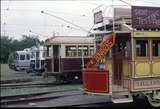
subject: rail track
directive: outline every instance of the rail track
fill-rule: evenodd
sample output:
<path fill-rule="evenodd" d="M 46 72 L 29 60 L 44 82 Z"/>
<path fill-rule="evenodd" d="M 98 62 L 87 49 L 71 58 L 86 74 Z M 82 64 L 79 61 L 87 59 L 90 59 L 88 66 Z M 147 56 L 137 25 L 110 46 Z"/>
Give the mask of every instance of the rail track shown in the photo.
<path fill-rule="evenodd" d="M 81 83 L 70 83 L 71 84 L 67 83 L 62 83 L 52 82 L 50 83 L 29 83 L 15 84 L 16 83 L 10 84 L 1 84 L 1 89 L 5 89 L 9 88 L 7 89 L 13 88 L 11 89 L 16 88 L 26 88 L 39 87 L 51 87 L 61 85 L 76 85 L 77 84 L 77 85 Z"/>
<path fill-rule="evenodd" d="M 37 100 L 37 102 L 42 101 L 53 99 L 59 98 L 61 97 L 72 96 L 81 94 L 79 91 L 77 94 L 78 89 L 72 89 L 70 90 L 66 90 L 56 91 L 43 93 L 33 94 L 19 95 L 13 96 L 9 96 L 1 97 L 1 105 L 2 107 L 6 107 L 7 105 L 24 103 L 28 102 L 28 103 L 32 102 L 36 102 Z"/>

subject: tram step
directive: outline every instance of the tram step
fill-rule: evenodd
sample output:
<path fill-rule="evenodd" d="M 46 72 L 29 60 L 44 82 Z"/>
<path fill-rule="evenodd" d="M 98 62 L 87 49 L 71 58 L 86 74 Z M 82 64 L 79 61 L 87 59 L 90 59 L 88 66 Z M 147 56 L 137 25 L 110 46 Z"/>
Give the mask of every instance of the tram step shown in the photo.
<path fill-rule="evenodd" d="M 123 98 L 119 99 L 112 99 L 112 102 L 115 103 L 124 103 L 133 102 L 133 99 L 126 98 Z"/>
<path fill-rule="evenodd" d="M 113 92 L 113 95 L 119 96 L 122 95 L 128 95 L 130 93 L 127 91 L 118 91 L 116 92 L 117 91 Z"/>
<path fill-rule="evenodd" d="M 124 103 L 133 102 L 133 99 L 131 95 L 129 94 L 127 95 L 123 95 L 125 96 L 119 95 L 121 96 L 116 96 L 112 95 L 112 102 L 115 103 Z"/>

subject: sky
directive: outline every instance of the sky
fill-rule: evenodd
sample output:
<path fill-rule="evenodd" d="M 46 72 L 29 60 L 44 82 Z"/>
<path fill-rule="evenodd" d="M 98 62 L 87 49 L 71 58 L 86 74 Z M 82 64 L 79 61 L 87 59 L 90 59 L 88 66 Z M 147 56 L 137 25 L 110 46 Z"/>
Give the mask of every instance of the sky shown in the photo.
<path fill-rule="evenodd" d="M 93 14 L 95 10 L 96 9 L 100 9 L 104 10 L 105 8 L 105 15 L 103 16 L 109 16 L 111 11 L 111 7 L 108 6 L 111 5 L 128 5 L 125 7 L 130 7 L 130 4 L 134 5 L 138 5 L 153 6 L 160 7 L 160 0 L 121 0 L 123 1 L 117 0 L 68 0 L 70 1 L 64 0 L 49 0 L 45 1 L 41 0 L 33 0 L 35 1 L 29 0 L 22 1 L 18 0 L 19 1 L 13 0 L 2 0 L 1 3 L 1 36 L 6 35 L 15 39 L 21 39 L 22 35 L 39 35 L 40 40 L 45 40 L 45 39 L 53 36 L 53 34 L 57 35 L 58 36 L 85 36 L 87 35 L 87 31 L 89 31 L 94 24 L 93 23 Z M 49 13 L 50 15 L 42 13 L 41 14 L 42 9 L 45 12 Z M 59 19 L 53 16 L 61 17 L 59 18 L 65 19 L 63 20 Z M 64 21 L 65 20 L 71 22 L 72 23 L 68 23 Z M 72 24 L 76 24 L 77 26 L 72 25 Z M 78 26 L 82 27 L 80 28 L 76 27 Z"/>

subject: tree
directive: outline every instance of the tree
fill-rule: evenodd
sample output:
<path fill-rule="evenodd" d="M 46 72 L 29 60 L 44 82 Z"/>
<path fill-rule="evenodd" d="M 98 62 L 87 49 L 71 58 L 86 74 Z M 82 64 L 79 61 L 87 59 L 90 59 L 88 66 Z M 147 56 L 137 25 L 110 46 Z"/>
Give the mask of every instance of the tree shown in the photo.
<path fill-rule="evenodd" d="M 22 35 L 22 39 L 21 40 L 17 40 L 12 38 L 10 38 L 7 36 L 2 36 L 1 39 L 1 55 L 0 62 L 3 63 L 7 63 L 7 62 L 9 55 L 10 54 L 16 51 L 20 50 L 24 50 L 25 48 L 29 48 L 36 45 L 36 43 L 43 44 L 44 42 L 39 40 L 37 37 L 38 36 L 31 36 L 31 37 L 26 35 Z"/>

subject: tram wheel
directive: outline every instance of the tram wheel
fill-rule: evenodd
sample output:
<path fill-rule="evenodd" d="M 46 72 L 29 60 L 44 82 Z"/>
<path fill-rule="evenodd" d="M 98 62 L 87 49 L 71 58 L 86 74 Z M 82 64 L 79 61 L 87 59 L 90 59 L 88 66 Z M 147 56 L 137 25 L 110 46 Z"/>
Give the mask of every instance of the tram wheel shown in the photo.
<path fill-rule="evenodd" d="M 156 92 L 158 93 L 155 95 L 152 93 L 146 95 L 149 103 L 152 107 L 160 107 L 160 99 L 155 99 L 154 96 L 159 96 L 160 96 L 159 93 L 160 95 L 160 92 Z"/>

